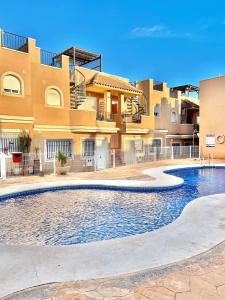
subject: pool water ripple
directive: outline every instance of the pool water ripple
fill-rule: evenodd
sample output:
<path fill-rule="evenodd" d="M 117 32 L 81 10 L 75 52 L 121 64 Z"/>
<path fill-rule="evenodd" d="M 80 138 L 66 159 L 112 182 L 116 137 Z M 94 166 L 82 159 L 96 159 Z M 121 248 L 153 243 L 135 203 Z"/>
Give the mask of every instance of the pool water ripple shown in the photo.
<path fill-rule="evenodd" d="M 186 205 L 192 200 L 202 196 L 225 192 L 225 169 L 221 168 L 206 168 L 202 169 L 185 169 L 168 172 L 184 179 L 184 185 L 178 188 L 164 191 L 141 193 L 134 192 L 79 189 L 48 192 L 9 199 L 5 201 L 0 202 L 0 242 L 6 244 L 41 245 L 65 245 L 76 244 L 128 236 L 153 231 L 172 222 L 179 216 Z"/>

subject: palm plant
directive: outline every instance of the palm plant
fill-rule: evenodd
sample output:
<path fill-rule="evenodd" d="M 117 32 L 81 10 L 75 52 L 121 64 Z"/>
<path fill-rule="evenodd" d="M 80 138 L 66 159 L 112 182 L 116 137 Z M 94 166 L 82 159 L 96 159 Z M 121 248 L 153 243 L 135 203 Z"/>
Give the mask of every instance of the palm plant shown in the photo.
<path fill-rule="evenodd" d="M 28 153 L 30 152 L 31 144 L 32 139 L 31 138 L 28 132 L 25 131 L 27 130 L 21 130 L 21 132 L 19 136 L 19 150 L 23 153 Z"/>
<path fill-rule="evenodd" d="M 29 154 L 31 146 L 32 139 L 31 138 L 28 132 L 25 132 L 27 131 L 23 129 L 20 134 L 19 137 L 19 149 L 23 154 L 23 173 L 24 175 L 27 171 L 27 170 L 29 163 Z"/>
<path fill-rule="evenodd" d="M 62 168 L 63 167 L 66 165 L 66 164 L 68 160 L 68 158 L 62 151 L 58 151 L 57 155 L 56 156 L 56 157 L 59 162 Z"/>

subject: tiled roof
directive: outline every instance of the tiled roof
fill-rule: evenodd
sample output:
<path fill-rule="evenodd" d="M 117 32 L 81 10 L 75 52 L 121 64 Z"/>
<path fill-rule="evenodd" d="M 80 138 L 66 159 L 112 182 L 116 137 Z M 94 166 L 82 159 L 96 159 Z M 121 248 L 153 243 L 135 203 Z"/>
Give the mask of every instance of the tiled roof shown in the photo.
<path fill-rule="evenodd" d="M 111 88 L 128 91 L 134 93 L 141 94 L 142 92 L 143 91 L 139 90 L 128 83 L 115 77 L 111 77 L 107 75 L 101 73 L 97 73 L 86 83 L 89 84 L 95 84 Z"/>

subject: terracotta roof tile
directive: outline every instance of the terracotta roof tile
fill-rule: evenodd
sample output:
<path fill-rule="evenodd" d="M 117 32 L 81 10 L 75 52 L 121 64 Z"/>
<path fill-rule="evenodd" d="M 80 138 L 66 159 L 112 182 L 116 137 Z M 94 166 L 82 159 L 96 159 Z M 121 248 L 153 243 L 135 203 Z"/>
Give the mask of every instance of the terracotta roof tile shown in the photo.
<path fill-rule="evenodd" d="M 123 90 L 129 91 L 135 93 L 141 94 L 142 92 L 143 91 L 139 90 L 128 83 L 115 77 L 110 77 L 110 76 L 99 73 L 97 73 L 86 83 L 89 84 L 94 84 L 101 85 L 107 87 Z"/>

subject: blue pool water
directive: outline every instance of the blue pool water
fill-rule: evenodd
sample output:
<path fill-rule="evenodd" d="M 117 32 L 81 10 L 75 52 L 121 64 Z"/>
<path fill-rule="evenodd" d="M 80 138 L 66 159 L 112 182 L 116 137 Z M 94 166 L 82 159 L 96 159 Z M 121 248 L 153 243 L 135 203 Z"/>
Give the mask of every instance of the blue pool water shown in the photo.
<path fill-rule="evenodd" d="M 186 205 L 194 199 L 203 196 L 218 193 L 225 193 L 225 168 L 203 168 L 201 169 L 184 169 L 169 172 L 172 174 L 183 178 L 185 183 L 181 187 L 169 190 L 163 191 L 143 193 L 122 191 L 90 190 L 86 189 L 78 190 L 65 190 L 52 192 L 48 192 L 8 199 L 0 202 L 0 242 L 11 244 L 44 245 L 63 245 L 83 243 L 132 235 L 153 231 L 172 222 L 179 216 Z"/>

